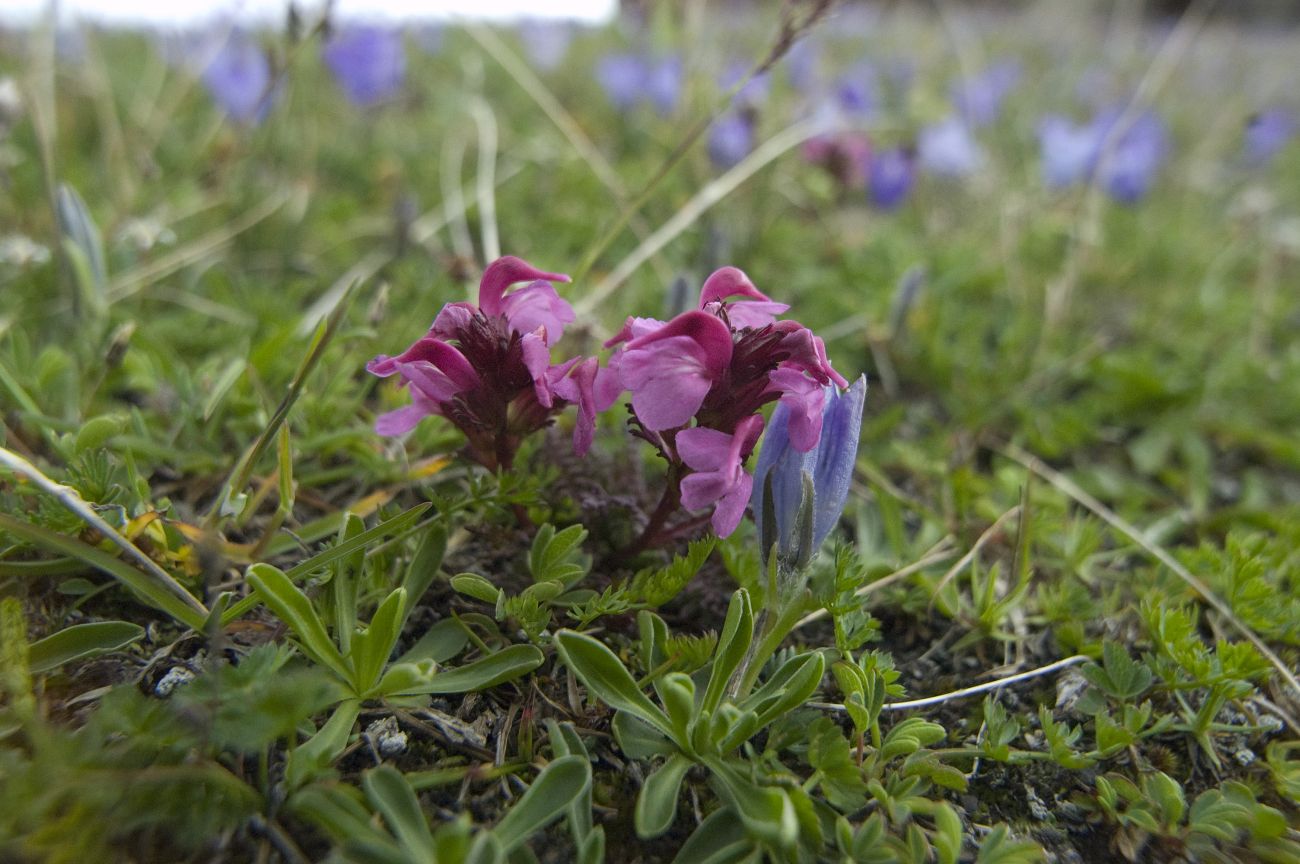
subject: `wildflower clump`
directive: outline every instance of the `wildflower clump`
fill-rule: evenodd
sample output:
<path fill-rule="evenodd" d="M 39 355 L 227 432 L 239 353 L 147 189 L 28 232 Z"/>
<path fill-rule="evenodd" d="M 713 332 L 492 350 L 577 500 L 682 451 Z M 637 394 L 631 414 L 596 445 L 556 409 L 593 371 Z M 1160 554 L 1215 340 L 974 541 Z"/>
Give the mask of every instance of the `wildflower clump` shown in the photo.
<path fill-rule="evenodd" d="M 490 470 L 509 469 L 522 440 L 550 423 L 553 417 L 570 404 L 579 406 L 573 445 L 584 454 L 591 443 L 596 413 L 609 407 L 620 392 L 609 370 L 598 369 L 595 358 L 576 358 L 552 365 L 549 351 L 575 316 L 569 304 L 557 295 L 551 282 L 569 282 L 568 275 L 541 271 L 521 259 L 507 255 L 490 264 L 481 279 L 477 304 L 462 302 L 445 304 L 426 334 L 397 356 L 380 355 L 366 365 L 368 371 L 380 377 L 399 376 L 411 392 L 411 404 L 378 417 L 375 430 L 384 435 L 400 435 L 410 431 L 426 416 L 443 416 L 466 435 L 469 455 Z M 510 292 L 512 284 L 528 281 L 526 286 Z"/>

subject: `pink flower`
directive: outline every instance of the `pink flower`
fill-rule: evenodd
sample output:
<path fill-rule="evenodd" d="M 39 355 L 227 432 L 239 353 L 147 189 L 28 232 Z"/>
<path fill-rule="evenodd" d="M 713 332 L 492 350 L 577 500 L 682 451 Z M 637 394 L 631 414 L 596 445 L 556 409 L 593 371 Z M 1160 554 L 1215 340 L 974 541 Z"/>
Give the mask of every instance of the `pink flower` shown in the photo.
<path fill-rule="evenodd" d="M 728 297 L 739 296 L 751 298 L 747 301 L 733 301 L 727 305 L 726 313 L 732 325 L 741 328 L 756 328 L 774 323 L 777 316 L 789 310 L 788 304 L 775 302 L 758 290 L 744 272 L 734 267 L 724 267 L 711 274 L 702 286 L 698 308 L 718 314 Z"/>
<path fill-rule="evenodd" d="M 504 315 L 512 331 L 520 333 L 530 333 L 542 326 L 544 342 L 549 346 L 562 336 L 564 326 L 576 318 L 569 304 L 558 296 L 550 282 L 555 281 L 568 283 L 571 279 L 567 275 L 540 271 L 518 257 L 506 256 L 496 260 L 486 269 L 480 282 L 479 309 L 487 316 Z M 507 294 L 508 287 L 523 280 L 531 283 L 525 287 Z"/>
<path fill-rule="evenodd" d="M 562 376 L 553 382 L 554 393 L 561 398 L 578 405 L 578 415 L 573 440 L 575 452 L 579 455 L 585 455 L 593 441 L 596 415 L 612 406 L 622 391 L 617 371 L 606 368 L 599 368 L 597 359 L 592 357 L 573 364 L 570 371 L 569 364 L 553 368 L 558 370 L 563 369 Z"/>
<path fill-rule="evenodd" d="M 608 406 L 618 394 L 608 397 L 608 379 L 618 375 L 576 359 L 552 367 L 549 350 L 575 316 L 570 306 L 557 295 L 550 281 L 570 281 L 566 275 L 541 271 L 517 257 L 504 257 L 492 263 L 481 278 L 478 305 L 463 302 L 447 304 L 437 315 L 428 333 L 395 358 L 381 355 L 367 365 L 367 370 L 382 377 L 399 375 L 411 391 L 412 404 L 379 417 L 375 427 L 381 434 L 396 435 L 410 431 L 425 416 L 442 415 L 465 434 L 473 458 L 491 469 L 508 467 L 523 438 L 544 426 L 571 401 L 579 404 L 580 417 L 574 445 L 583 452 L 589 446 L 596 412 Z M 527 286 L 511 292 L 511 285 L 527 281 Z"/>
<path fill-rule="evenodd" d="M 732 356 L 732 336 L 726 325 L 717 317 L 701 311 L 691 311 L 678 316 L 660 328 L 631 340 L 625 347 L 618 369 L 622 385 L 633 392 L 632 404 L 637 417 L 648 430 L 659 431 L 683 426 L 694 416 L 715 384 L 725 376 Z"/>
<path fill-rule="evenodd" d="M 753 415 L 741 422 L 733 435 L 713 429 L 698 427 L 683 430 L 676 435 L 677 451 L 681 458 L 694 472 L 681 480 L 681 505 L 692 510 L 716 505 L 710 522 L 718 537 L 725 537 L 734 531 L 742 518 L 752 490 L 753 478 L 744 471 L 743 464 L 753 450 L 763 426 L 761 415 Z"/>

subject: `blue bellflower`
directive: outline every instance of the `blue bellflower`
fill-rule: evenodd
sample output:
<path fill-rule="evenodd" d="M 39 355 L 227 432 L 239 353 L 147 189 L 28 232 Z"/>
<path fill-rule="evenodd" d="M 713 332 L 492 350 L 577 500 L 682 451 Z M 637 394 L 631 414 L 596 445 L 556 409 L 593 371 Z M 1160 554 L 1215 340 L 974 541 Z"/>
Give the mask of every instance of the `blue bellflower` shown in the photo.
<path fill-rule="evenodd" d="M 920 131 L 917 142 L 917 153 L 920 166 L 928 172 L 943 177 L 965 177 L 981 169 L 985 162 L 984 152 L 972 135 L 967 125 L 955 116 L 925 127 Z"/>
<path fill-rule="evenodd" d="M 346 29 L 327 42 L 322 50 L 325 63 L 349 101 L 358 106 L 369 106 L 393 97 L 401 89 L 405 75 L 406 63 L 402 33 L 397 30 L 372 26 L 359 26 Z"/>
<path fill-rule="evenodd" d="M 215 102 L 231 119 L 244 124 L 258 124 L 264 119 L 274 98 L 272 70 L 268 58 L 259 44 L 238 31 L 233 31 L 200 74 L 202 81 Z"/>
<path fill-rule="evenodd" d="M 865 376 L 861 376 L 845 391 L 828 386 L 823 409 L 821 434 L 817 444 L 808 453 L 800 453 L 792 445 L 789 435 L 790 411 L 783 400 L 778 404 L 767 427 L 755 471 L 752 500 L 755 518 L 759 525 L 760 548 L 765 559 L 775 542 L 779 560 L 799 569 L 806 565 L 837 523 L 846 503 L 855 463 L 867 386 Z M 811 516 L 811 544 L 805 547 L 798 536 L 801 511 L 805 511 L 804 520 Z M 767 505 L 774 516 L 776 536 L 768 536 L 764 526 Z M 805 501 L 805 488 L 811 481 L 812 501 Z M 764 500 L 769 484 L 772 498 L 769 506 Z"/>
<path fill-rule="evenodd" d="M 874 206 L 884 210 L 893 210 L 902 204 L 908 196 L 913 185 L 915 177 L 915 169 L 912 157 L 901 148 L 891 148 L 873 153 L 868 164 L 867 190 L 869 199 Z"/>
<path fill-rule="evenodd" d="M 1251 117 L 1247 124 L 1244 135 L 1244 151 L 1247 162 L 1255 166 L 1262 166 L 1271 162 L 1296 134 L 1300 126 L 1295 115 L 1285 109 L 1271 108 L 1260 112 Z"/>

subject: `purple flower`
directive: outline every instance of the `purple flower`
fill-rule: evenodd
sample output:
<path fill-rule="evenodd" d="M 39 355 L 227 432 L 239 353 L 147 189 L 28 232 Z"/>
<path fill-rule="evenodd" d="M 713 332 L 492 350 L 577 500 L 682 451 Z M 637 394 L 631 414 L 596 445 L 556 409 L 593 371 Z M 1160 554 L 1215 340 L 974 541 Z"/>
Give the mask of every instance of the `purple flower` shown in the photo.
<path fill-rule="evenodd" d="M 955 108 L 968 125 L 978 128 L 993 122 L 1000 114 L 1003 101 L 1019 80 L 1021 73 L 1020 64 L 1013 60 L 1004 60 L 990 66 L 978 74 L 954 83 L 951 89 L 951 97 Z"/>
<path fill-rule="evenodd" d="M 260 45 L 239 31 L 232 32 L 202 71 L 201 78 L 216 104 L 233 120 L 247 124 L 258 124 L 264 119 L 274 99 L 273 80 L 270 62 Z"/>
<path fill-rule="evenodd" d="M 1112 198 L 1123 203 L 1135 203 L 1147 194 L 1167 153 L 1168 141 L 1163 122 L 1155 113 L 1147 112 L 1139 116 L 1125 129 L 1115 135 L 1114 128 L 1119 119 L 1118 113 L 1107 113 L 1099 116 L 1094 123 L 1104 130 L 1097 170 L 1097 180 Z"/>
<path fill-rule="evenodd" d="M 806 35 L 791 46 L 785 57 L 785 65 L 789 82 L 794 89 L 805 94 L 815 86 L 820 76 L 819 70 L 821 51 L 821 45 L 810 35 Z"/>
<path fill-rule="evenodd" d="M 729 169 L 741 161 L 752 151 L 754 144 L 754 132 L 752 120 L 742 114 L 730 112 L 717 119 L 712 128 L 708 140 L 708 152 L 713 164 L 720 168 Z"/>
<path fill-rule="evenodd" d="M 770 76 L 765 73 L 751 79 L 738 91 L 733 100 L 734 104 L 743 108 L 754 109 L 767 102 L 770 91 Z M 718 81 L 722 91 L 729 91 L 743 80 L 749 74 L 750 66 L 742 61 L 737 61 L 730 64 Z"/>
<path fill-rule="evenodd" d="M 860 118 L 872 116 L 879 108 L 880 100 L 878 83 L 874 66 L 864 61 L 856 64 L 839 78 L 836 87 L 836 95 L 839 107 L 847 115 Z"/>
<path fill-rule="evenodd" d="M 400 435 L 411 430 L 424 416 L 442 415 L 465 434 L 472 457 L 490 469 L 508 468 L 523 438 L 548 424 L 552 416 L 570 403 L 578 404 L 578 421 L 574 434 L 575 451 L 584 454 L 591 444 L 596 413 L 609 407 L 621 391 L 616 371 L 599 368 L 594 358 L 576 359 L 552 366 L 548 350 L 574 316 L 568 304 L 556 295 L 551 281 L 569 281 L 566 275 L 540 271 L 516 257 L 504 257 L 489 265 L 480 283 L 479 304 L 455 303 L 444 305 L 427 334 L 395 358 L 379 354 L 366 368 L 379 377 L 400 376 L 411 392 L 412 405 L 380 416 L 375 424 L 379 434 Z M 519 281 L 529 283 L 516 291 L 507 290 Z"/>
<path fill-rule="evenodd" d="M 558 67 L 566 57 L 573 38 L 573 25 L 569 22 L 532 19 L 524 19 L 518 26 L 518 33 L 524 49 L 534 66 L 544 71 L 551 71 Z"/>
<path fill-rule="evenodd" d="M 683 86 L 683 70 L 681 60 L 676 57 L 667 57 L 652 65 L 646 85 L 646 95 L 651 103 L 662 116 L 669 116 L 675 111 Z"/>
<path fill-rule="evenodd" d="M 642 97 L 649 72 L 646 62 L 639 56 L 628 54 L 611 54 L 601 58 L 597 63 L 596 76 L 598 82 L 615 108 L 624 111 L 632 109 Z"/>
<path fill-rule="evenodd" d="M 1044 182 L 1049 188 L 1062 188 L 1086 180 L 1091 174 L 1095 166 L 1100 144 L 1099 134 L 1095 124 L 1078 125 L 1061 115 L 1048 115 L 1043 117 L 1038 126 L 1041 160 L 1041 169 Z"/>
<path fill-rule="evenodd" d="M 685 426 L 700 409 L 714 385 L 722 381 L 729 368 L 733 350 L 733 342 L 729 328 L 719 317 L 697 310 L 684 313 L 651 333 L 633 339 L 625 346 L 618 369 L 623 386 L 632 391 L 632 405 L 638 419 L 648 430 L 659 431 Z"/>
<path fill-rule="evenodd" d="M 868 164 L 868 197 L 875 206 L 885 210 L 895 209 L 905 201 L 911 190 L 915 177 L 915 168 L 912 156 L 900 147 L 875 152 Z"/>
<path fill-rule="evenodd" d="M 762 415 L 752 415 L 740 423 L 733 434 L 703 427 L 684 429 L 676 435 L 677 451 L 683 462 L 694 471 L 681 480 L 681 504 L 689 511 L 716 505 L 711 518 L 712 527 L 719 537 L 729 536 L 739 524 L 751 495 L 753 479 L 743 468 L 744 459 L 752 452 L 763 426 Z"/>
<path fill-rule="evenodd" d="M 821 135 L 808 139 L 801 149 L 804 160 L 820 165 L 844 187 L 858 189 L 867 181 L 872 153 L 870 141 L 866 135 L 858 132 L 843 132 L 836 134 Z"/>
<path fill-rule="evenodd" d="M 967 125 L 954 116 L 923 128 L 918 136 L 917 147 L 918 160 L 921 167 L 934 174 L 945 177 L 965 177 L 981 169 L 985 161 L 983 150 L 973 137 Z"/>
<path fill-rule="evenodd" d="M 350 27 L 337 34 L 324 45 L 322 52 L 325 63 L 349 100 L 358 106 L 368 106 L 391 98 L 400 90 L 404 79 L 406 64 L 402 33 L 394 29 L 371 26 Z"/>
<path fill-rule="evenodd" d="M 1283 108 L 1271 108 L 1260 112 L 1251 117 L 1246 126 L 1244 137 L 1244 149 L 1247 162 L 1255 166 L 1262 166 L 1272 161 L 1297 133 L 1298 126 L 1296 116 Z"/>
<path fill-rule="evenodd" d="M 866 391 L 865 377 L 859 377 L 847 391 L 827 386 L 818 440 L 812 450 L 801 451 L 790 434 L 794 415 L 785 403 L 778 404 L 768 426 L 756 468 L 752 494 L 755 518 L 760 527 L 760 547 L 765 558 L 776 543 L 779 559 L 797 569 L 807 563 L 837 523 L 846 503 L 855 463 Z M 797 529 L 800 510 L 810 508 L 812 534 L 810 547 L 801 549 Z M 767 536 L 767 506 L 774 516 L 776 536 Z M 805 475 L 810 479 L 813 493 L 811 501 L 804 501 Z M 772 498 L 769 506 L 764 500 L 769 485 Z"/>

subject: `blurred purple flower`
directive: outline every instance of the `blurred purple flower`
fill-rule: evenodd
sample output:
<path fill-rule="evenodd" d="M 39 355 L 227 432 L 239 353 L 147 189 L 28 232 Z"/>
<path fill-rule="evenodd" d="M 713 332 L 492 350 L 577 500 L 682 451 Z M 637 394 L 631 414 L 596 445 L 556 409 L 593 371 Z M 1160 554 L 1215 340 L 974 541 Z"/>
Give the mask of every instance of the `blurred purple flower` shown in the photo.
<path fill-rule="evenodd" d="M 1098 181 L 1111 197 L 1123 203 L 1131 204 L 1146 196 L 1168 152 L 1168 137 L 1163 121 L 1153 112 L 1144 112 L 1116 136 L 1111 131 L 1119 119 L 1119 112 L 1104 112 L 1094 122 L 1100 132 L 1101 149 L 1097 171 Z"/>
<path fill-rule="evenodd" d="M 878 82 L 874 66 L 864 61 L 856 64 L 838 79 L 836 87 L 836 94 L 839 107 L 845 114 L 856 117 L 867 117 L 873 115 L 879 107 L 880 99 Z"/>
<path fill-rule="evenodd" d="M 753 78 L 740 89 L 733 99 L 734 104 L 742 107 L 755 108 L 767 102 L 770 90 L 770 76 L 765 73 Z M 750 70 L 749 65 L 740 60 L 730 64 L 719 80 L 719 86 L 724 91 L 729 91 L 743 80 Z"/>
<path fill-rule="evenodd" d="M 885 210 L 895 209 L 905 201 L 913 185 L 915 177 L 915 168 L 912 156 L 899 147 L 875 152 L 869 162 L 867 187 L 869 200 L 876 206 Z"/>
<path fill-rule="evenodd" d="M 1038 127 L 1043 182 L 1050 188 L 1062 188 L 1086 180 L 1094 169 L 1100 144 L 1095 124 L 1078 125 L 1062 115 L 1047 115 L 1042 118 Z"/>
<path fill-rule="evenodd" d="M 821 45 L 813 38 L 807 35 L 794 43 L 787 53 L 784 61 L 789 82 L 794 89 L 805 94 L 814 87 L 820 77 L 819 71 L 821 51 Z"/>
<path fill-rule="evenodd" d="M 922 168 L 936 175 L 946 177 L 965 177 L 981 169 L 985 161 L 984 152 L 971 134 L 966 124 L 956 117 L 949 118 L 923 128 L 919 134 L 917 144 L 918 162 Z"/>
<path fill-rule="evenodd" d="M 599 60 L 595 71 L 597 80 L 614 107 L 622 111 L 630 110 L 641 99 L 649 72 L 645 61 L 639 56 L 628 54 L 609 54 Z"/>
<path fill-rule="evenodd" d="M 322 49 L 324 61 L 349 101 L 359 106 L 367 106 L 392 98 L 400 89 L 404 79 L 406 64 L 402 32 L 395 29 L 372 26 L 357 26 L 341 31 L 328 41 Z"/>
<path fill-rule="evenodd" d="M 257 42 L 237 30 L 232 32 L 213 56 L 201 73 L 202 80 L 216 104 L 232 119 L 240 123 L 255 124 L 262 122 L 275 98 L 271 66 L 266 54 Z"/>
<path fill-rule="evenodd" d="M 1244 137 L 1244 146 L 1245 156 L 1249 164 L 1256 166 L 1262 166 L 1272 161 L 1296 134 L 1300 126 L 1295 115 L 1285 109 L 1279 108 L 1271 108 L 1260 112 L 1251 117 L 1246 126 Z"/>
<path fill-rule="evenodd" d="M 952 101 L 958 112 L 969 125 L 977 128 L 993 122 L 1000 114 L 1003 101 L 1021 77 L 1021 68 L 1018 62 L 1009 59 L 995 63 L 974 76 L 955 82 L 951 89 Z"/>
<path fill-rule="evenodd" d="M 681 60 L 675 56 L 662 59 L 651 67 L 646 87 L 648 98 L 662 116 L 669 116 L 675 111 L 683 86 L 683 70 Z"/>
<path fill-rule="evenodd" d="M 621 111 L 629 111 L 641 102 L 650 102 L 661 115 L 669 115 L 675 110 L 683 85 L 683 72 L 680 58 L 669 57 L 656 61 L 634 54 L 610 54 L 600 59 L 597 64 L 596 73 L 597 80 L 612 104 Z"/>
<path fill-rule="evenodd" d="M 1116 126 L 1124 115 L 1120 109 L 1112 108 L 1101 111 L 1087 125 L 1077 125 L 1060 115 L 1047 115 L 1039 122 L 1039 135 L 1044 183 L 1051 188 L 1061 188 L 1096 177 L 1098 183 L 1112 198 L 1124 203 L 1134 203 L 1146 195 L 1168 151 L 1168 135 L 1159 116 L 1151 112 L 1142 113 L 1125 128 L 1116 132 Z"/>
<path fill-rule="evenodd" d="M 554 21 L 534 19 L 525 19 L 518 24 L 518 34 L 524 49 L 533 65 L 544 71 L 551 71 L 559 66 L 567 55 L 574 33 L 573 25 L 566 21 Z"/>
<path fill-rule="evenodd" d="M 802 154 L 805 160 L 821 166 L 845 187 L 859 189 L 867 182 L 871 155 L 870 141 L 865 134 L 858 132 L 840 132 L 812 137 L 802 146 Z"/>
<path fill-rule="evenodd" d="M 733 112 L 728 112 L 717 120 L 710 131 L 708 142 L 708 150 L 710 158 L 716 167 L 729 169 L 744 159 L 754 147 L 754 129 L 752 119 L 745 114 Z"/>

